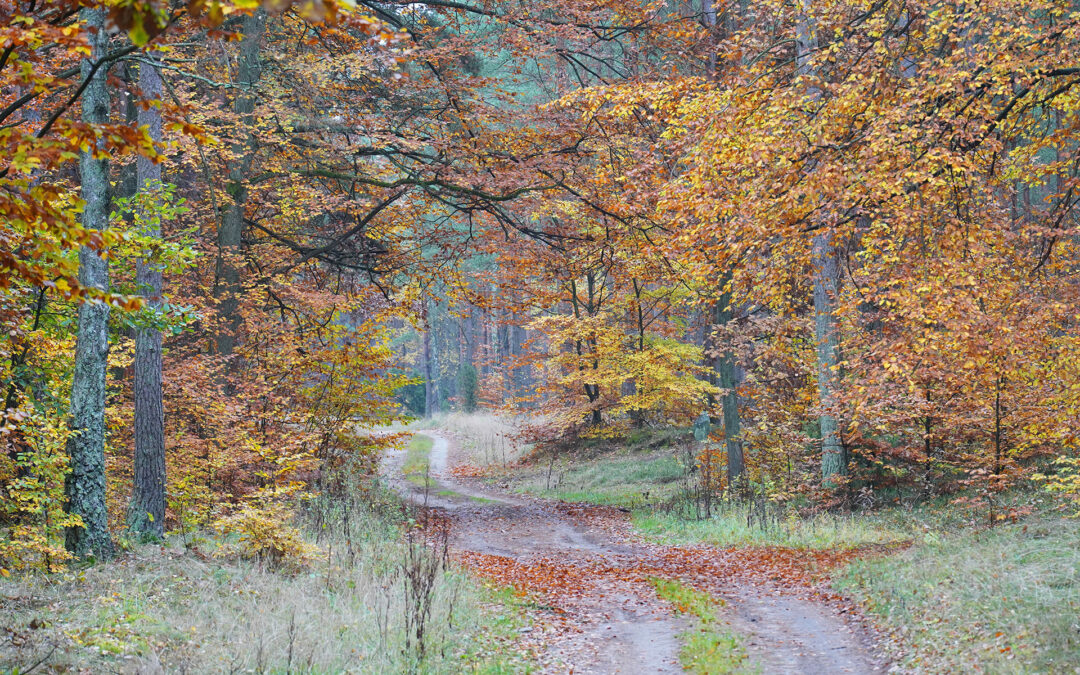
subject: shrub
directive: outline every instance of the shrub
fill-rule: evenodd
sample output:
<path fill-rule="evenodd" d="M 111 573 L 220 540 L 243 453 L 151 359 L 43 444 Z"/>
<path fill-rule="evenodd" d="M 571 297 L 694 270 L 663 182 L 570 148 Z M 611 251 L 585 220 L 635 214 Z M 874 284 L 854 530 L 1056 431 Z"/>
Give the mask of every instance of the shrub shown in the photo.
<path fill-rule="evenodd" d="M 0 572 L 6 576 L 9 568 L 20 570 L 34 568 L 57 572 L 71 556 L 63 547 L 66 528 L 82 526 L 82 522 L 78 515 L 66 514 L 65 479 L 69 471 L 66 444 L 71 433 L 63 419 L 50 413 L 35 410 L 31 399 L 18 410 L 8 415 L 18 417 L 18 431 L 9 433 L 5 443 L 9 453 L 17 458 L 13 465 L 9 465 L 10 473 L 6 482 L 6 496 L 0 507 L 8 526 L 0 535 Z"/>
<path fill-rule="evenodd" d="M 238 544 L 233 550 L 243 558 L 268 564 L 273 569 L 293 568 L 303 564 L 316 550 L 307 543 L 299 530 L 292 524 L 293 512 L 287 505 L 273 498 L 261 499 L 257 496 L 237 512 L 218 519 L 214 524 L 222 535 L 236 535 Z M 231 547 L 225 546 L 222 551 L 229 551 Z"/>

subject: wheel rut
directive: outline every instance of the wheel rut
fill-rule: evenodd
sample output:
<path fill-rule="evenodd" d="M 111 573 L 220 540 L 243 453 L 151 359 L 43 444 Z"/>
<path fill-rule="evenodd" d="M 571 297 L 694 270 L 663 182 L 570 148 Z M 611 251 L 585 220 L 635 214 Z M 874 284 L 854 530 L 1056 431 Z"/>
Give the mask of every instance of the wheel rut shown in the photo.
<path fill-rule="evenodd" d="M 882 673 L 885 665 L 875 657 L 867 634 L 828 605 L 803 597 L 793 597 L 765 584 L 746 584 L 724 575 L 732 567 L 731 552 L 708 548 L 676 549 L 634 541 L 608 509 L 573 506 L 492 490 L 474 480 L 454 478 L 449 469 L 456 446 L 439 432 L 422 432 L 434 442 L 430 453 L 428 485 L 423 489 L 402 479 L 405 450 L 389 452 L 383 463 L 383 476 L 412 502 L 442 512 L 450 522 L 450 547 L 459 560 L 483 573 L 546 599 L 551 619 L 522 639 L 532 642 L 541 659 L 543 672 L 591 674 L 681 673 L 679 635 L 691 626 L 655 595 L 650 576 L 677 578 L 721 598 L 727 607 L 722 616 L 742 638 L 759 673 Z"/>

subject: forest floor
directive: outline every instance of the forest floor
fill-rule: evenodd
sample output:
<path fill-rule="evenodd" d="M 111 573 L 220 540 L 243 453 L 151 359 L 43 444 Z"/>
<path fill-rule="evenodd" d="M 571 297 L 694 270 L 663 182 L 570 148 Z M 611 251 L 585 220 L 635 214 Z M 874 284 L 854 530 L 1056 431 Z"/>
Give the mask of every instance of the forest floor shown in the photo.
<path fill-rule="evenodd" d="M 697 672 L 870 673 L 884 671 L 888 665 L 875 648 L 875 635 L 850 604 L 828 588 L 829 573 L 858 554 L 856 550 L 817 551 L 753 546 L 723 549 L 709 546 L 675 546 L 648 541 L 634 533 L 627 513 L 615 507 L 566 503 L 502 491 L 470 476 L 470 458 L 449 437 L 425 430 L 432 443 L 421 441 L 387 456 L 383 472 L 412 500 L 428 507 L 436 521 L 449 527 L 450 547 L 457 561 L 498 585 L 512 587 L 533 601 L 532 628 L 523 629 L 522 639 L 539 658 L 544 671 L 584 673 Z"/>
<path fill-rule="evenodd" d="M 823 554 L 832 564 L 844 551 L 851 559 L 814 577 L 826 596 L 833 591 L 853 600 L 877 629 L 876 645 L 897 672 L 1080 673 L 1080 524 L 1075 505 L 1055 498 L 1039 484 L 1021 484 L 995 497 L 997 512 L 1027 514 L 989 524 L 986 506 L 966 494 L 915 495 L 896 492 L 875 494 L 876 503 L 862 505 L 850 512 L 814 512 L 777 504 L 713 503 L 709 514 L 695 498 L 694 456 L 685 456 L 685 430 L 656 430 L 611 443 L 587 444 L 555 457 L 537 456 L 527 448 L 503 448 L 490 431 L 497 428 L 493 419 L 476 421 L 485 431 L 470 433 L 465 420 L 449 418 L 443 422 L 471 451 L 474 468 L 458 467 L 458 473 L 483 474 L 485 483 L 500 490 L 569 504 L 606 506 L 617 510 L 636 539 L 670 547 L 709 547 L 737 560 L 757 551 L 774 563 L 788 554 L 804 561 Z M 779 569 L 786 576 L 798 571 Z"/>

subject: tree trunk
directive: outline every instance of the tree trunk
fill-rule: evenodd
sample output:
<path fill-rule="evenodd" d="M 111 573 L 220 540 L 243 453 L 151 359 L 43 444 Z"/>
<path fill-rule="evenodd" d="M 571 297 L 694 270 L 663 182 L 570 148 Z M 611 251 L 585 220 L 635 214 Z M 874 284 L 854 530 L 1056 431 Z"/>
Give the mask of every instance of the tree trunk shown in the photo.
<path fill-rule="evenodd" d="M 731 282 L 731 276 L 729 272 L 721 281 L 722 293 L 715 306 L 714 325 L 719 334 L 715 347 L 717 354 L 714 366 L 717 377 L 717 385 L 721 390 L 721 401 L 726 449 L 728 485 L 733 488 L 738 480 L 745 472 L 745 464 L 738 404 L 736 368 L 736 357 L 730 334 L 726 329 L 733 316 L 731 305 L 732 293 L 726 286 Z"/>
<path fill-rule="evenodd" d="M 832 410 L 839 381 L 840 354 L 835 306 L 838 289 L 838 253 L 828 232 L 822 232 L 814 237 L 812 259 L 814 296 L 815 332 L 817 348 L 817 383 L 820 402 L 822 409 L 819 419 L 822 448 L 822 478 L 827 483 L 831 482 L 834 476 L 847 474 L 847 462 L 844 449 L 839 437 L 838 422 Z"/>
<path fill-rule="evenodd" d="M 505 312 L 499 309 L 496 327 L 496 357 L 500 374 L 509 382 L 510 378 L 508 363 L 509 359 L 510 342 L 509 335 L 509 327 L 506 321 Z"/>
<path fill-rule="evenodd" d="M 245 139 L 235 141 L 231 148 L 237 158 L 230 163 L 228 190 L 232 200 L 225 208 L 217 239 L 218 251 L 214 296 L 220 299 L 219 311 L 222 321 L 216 340 L 218 354 L 229 355 L 233 353 L 241 321 L 238 311 L 240 287 L 240 271 L 234 259 L 238 254 L 241 246 L 247 190 L 245 182 L 250 172 L 255 152 L 254 134 L 249 131 Z M 260 50 L 266 23 L 266 12 L 261 8 L 243 19 L 242 28 L 243 37 L 239 49 L 236 83 L 239 91 L 234 103 L 234 110 L 249 128 L 254 124 L 255 95 L 252 90 L 261 77 Z"/>
<path fill-rule="evenodd" d="M 509 338 L 510 342 L 510 353 L 514 359 L 515 364 L 512 373 L 512 379 L 515 397 L 521 397 L 526 394 L 529 385 L 527 367 L 522 364 L 521 356 L 524 352 L 524 344 L 526 340 L 526 330 L 520 325 L 521 319 L 516 313 L 513 317 L 513 323 L 510 328 Z"/>
<path fill-rule="evenodd" d="M 706 71 L 707 78 L 711 81 L 715 80 L 716 76 L 717 56 L 717 40 L 716 31 L 717 21 L 716 10 L 713 4 L 712 0 L 702 0 L 702 17 L 703 23 L 709 31 L 710 35 L 708 40 L 709 50 Z"/>
<path fill-rule="evenodd" d="M 132 531 L 158 538 L 164 537 L 166 475 L 162 386 L 162 334 L 157 328 L 137 328 L 135 343 L 134 368 L 134 480 L 129 522 Z M 136 286 L 150 307 L 155 309 L 161 306 L 162 286 L 162 270 L 153 260 L 139 259 L 136 268 Z M 161 165 L 140 156 L 137 160 L 137 183 L 140 190 L 158 190 L 162 174 Z M 162 83 L 157 68 L 145 63 L 140 68 L 139 85 L 144 98 L 153 100 L 161 97 Z M 149 127 L 150 136 L 157 142 L 162 141 L 162 122 L 159 108 L 151 107 L 138 112 L 138 123 Z M 150 223 L 143 235 L 159 238 L 162 233 L 154 218 L 145 218 L 144 222 Z"/>
<path fill-rule="evenodd" d="M 66 533 L 66 547 L 78 558 L 108 559 L 114 553 L 107 520 L 105 463 L 104 454 L 105 430 L 104 416 L 107 361 L 109 304 L 89 299 L 80 304 L 75 363 L 71 394 L 71 425 L 74 433 L 68 442 L 70 469 L 66 484 L 69 512 L 81 517 L 84 526 L 69 528 Z M 91 124 L 106 124 L 110 113 L 106 81 L 107 67 L 101 67 L 90 77 L 93 62 L 103 56 L 107 45 L 103 9 L 81 9 L 81 17 L 90 31 L 91 56 L 81 64 L 82 77 L 91 79 L 82 96 L 82 120 Z M 86 203 L 82 216 L 82 224 L 86 229 L 103 230 L 108 226 L 110 187 L 107 159 L 93 157 L 92 152 L 83 152 L 80 158 L 81 194 Z M 107 290 L 109 283 L 108 264 L 100 252 L 85 246 L 79 250 L 79 280 L 84 287 Z"/>
<path fill-rule="evenodd" d="M 479 318 L 479 309 L 472 307 L 468 316 L 464 321 L 465 345 L 465 352 L 463 357 L 464 363 L 477 366 L 477 343 L 480 339 Z"/>
<path fill-rule="evenodd" d="M 832 483 L 835 476 L 846 475 L 848 465 L 839 435 L 839 425 L 833 411 L 839 378 L 840 351 L 835 305 L 837 298 L 839 277 L 838 253 L 832 231 L 822 226 L 812 240 L 812 273 L 817 365 L 816 377 L 821 409 L 819 420 L 822 448 L 821 466 L 823 481 L 827 484 Z M 802 0 L 796 31 L 796 53 L 797 75 L 808 76 L 815 74 L 811 59 L 817 48 L 814 22 L 809 13 L 811 0 Z M 815 87 L 810 94 L 817 95 L 818 91 Z"/>
<path fill-rule="evenodd" d="M 430 313 L 425 301 L 424 311 L 423 355 L 425 382 L 425 415 L 430 417 L 440 412 L 440 401 L 438 385 L 439 371 L 434 347 L 432 343 L 432 329 Z"/>

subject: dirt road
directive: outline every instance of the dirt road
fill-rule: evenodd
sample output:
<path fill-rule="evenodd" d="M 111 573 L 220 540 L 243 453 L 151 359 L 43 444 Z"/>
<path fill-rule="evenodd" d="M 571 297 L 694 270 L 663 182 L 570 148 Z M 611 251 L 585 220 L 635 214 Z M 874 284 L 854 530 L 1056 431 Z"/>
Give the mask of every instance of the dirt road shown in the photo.
<path fill-rule="evenodd" d="M 655 576 L 679 579 L 726 601 L 725 618 L 747 648 L 753 663 L 764 673 L 880 673 L 884 666 L 874 657 L 867 634 L 859 626 L 840 616 L 834 606 L 784 591 L 782 586 L 735 578 L 739 561 L 729 552 L 703 548 L 679 549 L 644 543 L 629 535 L 625 520 L 610 509 L 573 506 L 494 491 L 473 480 L 455 478 L 449 470 L 455 445 L 436 432 L 423 432 L 433 439 L 427 488 L 418 487 L 400 478 L 405 451 L 392 452 L 384 463 L 384 475 L 414 502 L 445 512 L 451 523 L 451 547 L 464 562 L 524 579 L 530 589 L 549 598 L 558 617 L 557 628 L 532 638 L 544 646 L 543 660 L 546 672 L 596 673 L 679 673 L 679 636 L 689 625 L 658 598 L 648 579 Z"/>

